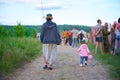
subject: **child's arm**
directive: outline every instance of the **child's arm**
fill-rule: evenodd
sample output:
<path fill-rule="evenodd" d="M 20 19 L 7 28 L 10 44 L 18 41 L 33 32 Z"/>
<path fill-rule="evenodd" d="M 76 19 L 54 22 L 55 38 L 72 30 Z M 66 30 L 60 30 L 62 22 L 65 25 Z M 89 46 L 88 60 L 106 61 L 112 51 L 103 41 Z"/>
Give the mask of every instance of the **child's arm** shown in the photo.
<path fill-rule="evenodd" d="M 80 46 L 77 51 L 78 52 L 80 52 L 81 48 Z"/>
<path fill-rule="evenodd" d="M 90 51 L 87 45 L 87 50 L 89 56 L 90 53 Z"/>

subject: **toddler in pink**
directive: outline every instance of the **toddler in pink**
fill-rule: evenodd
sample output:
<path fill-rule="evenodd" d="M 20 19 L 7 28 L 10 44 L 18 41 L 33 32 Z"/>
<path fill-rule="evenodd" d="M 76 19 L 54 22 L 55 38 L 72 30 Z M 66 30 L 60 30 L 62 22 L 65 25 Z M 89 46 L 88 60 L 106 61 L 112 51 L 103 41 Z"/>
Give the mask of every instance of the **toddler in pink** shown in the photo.
<path fill-rule="evenodd" d="M 88 57 L 88 53 L 89 55 L 90 51 L 84 39 L 83 41 L 82 39 L 81 44 L 77 51 L 79 52 L 80 58 L 80 66 L 83 66 L 83 62 L 85 61 L 85 65 L 87 65 Z"/>

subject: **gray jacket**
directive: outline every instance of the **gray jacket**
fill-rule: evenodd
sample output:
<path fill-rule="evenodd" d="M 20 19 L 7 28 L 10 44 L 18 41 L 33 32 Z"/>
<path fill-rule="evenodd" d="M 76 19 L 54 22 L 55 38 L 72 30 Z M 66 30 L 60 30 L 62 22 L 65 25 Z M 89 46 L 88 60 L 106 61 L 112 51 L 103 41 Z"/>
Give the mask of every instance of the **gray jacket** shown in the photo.
<path fill-rule="evenodd" d="M 61 42 L 61 37 L 57 28 L 57 27 L 56 23 L 55 23 L 50 20 L 46 22 L 42 25 L 40 37 L 40 39 L 43 44 L 55 44 L 59 45 Z"/>

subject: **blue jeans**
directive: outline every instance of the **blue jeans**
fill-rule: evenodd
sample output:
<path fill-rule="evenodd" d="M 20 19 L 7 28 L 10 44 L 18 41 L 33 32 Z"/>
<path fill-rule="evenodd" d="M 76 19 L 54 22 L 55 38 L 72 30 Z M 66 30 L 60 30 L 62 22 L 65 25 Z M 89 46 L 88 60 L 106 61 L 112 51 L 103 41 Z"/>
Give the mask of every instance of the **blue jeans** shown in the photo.
<path fill-rule="evenodd" d="M 120 56 L 120 40 L 115 39 L 117 40 L 115 40 L 115 45 L 114 54 L 119 54 Z"/>
<path fill-rule="evenodd" d="M 77 38 L 73 38 L 72 41 L 72 47 L 76 47 L 74 46 L 78 47 L 78 42 Z"/>
<path fill-rule="evenodd" d="M 88 61 L 88 57 L 86 56 L 82 57 L 80 57 L 80 64 L 83 64 L 84 59 L 86 61 Z"/>

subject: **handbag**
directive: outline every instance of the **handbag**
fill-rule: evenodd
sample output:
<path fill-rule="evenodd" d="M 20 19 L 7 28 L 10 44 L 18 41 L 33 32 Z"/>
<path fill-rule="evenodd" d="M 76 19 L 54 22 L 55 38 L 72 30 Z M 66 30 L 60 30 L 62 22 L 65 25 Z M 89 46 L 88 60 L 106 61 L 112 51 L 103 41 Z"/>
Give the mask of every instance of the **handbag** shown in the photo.
<path fill-rule="evenodd" d="M 88 59 L 90 60 L 94 59 L 93 58 L 92 54 L 89 53 L 88 55 Z"/>

